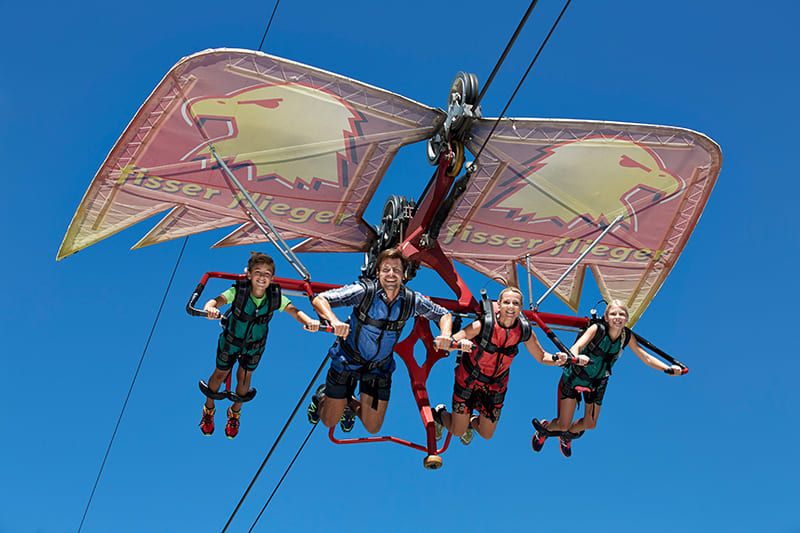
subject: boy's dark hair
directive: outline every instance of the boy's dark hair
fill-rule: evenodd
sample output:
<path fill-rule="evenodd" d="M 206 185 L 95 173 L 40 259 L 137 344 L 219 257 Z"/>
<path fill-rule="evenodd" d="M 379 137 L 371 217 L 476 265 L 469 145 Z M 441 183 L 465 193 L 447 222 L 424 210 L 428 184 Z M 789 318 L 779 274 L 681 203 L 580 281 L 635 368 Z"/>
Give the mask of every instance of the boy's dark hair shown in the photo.
<path fill-rule="evenodd" d="M 275 264 L 273 259 L 269 256 L 260 252 L 251 252 L 251 255 L 248 261 L 247 268 L 248 272 L 252 272 L 254 268 L 258 265 L 264 265 L 266 268 L 271 269 L 273 276 L 275 273 Z"/>
<path fill-rule="evenodd" d="M 400 259 L 404 273 L 407 267 L 407 259 L 403 255 L 401 251 L 397 248 L 391 248 L 381 251 L 377 257 L 376 262 L 376 273 L 380 269 L 381 265 L 385 260 L 390 259 Z"/>

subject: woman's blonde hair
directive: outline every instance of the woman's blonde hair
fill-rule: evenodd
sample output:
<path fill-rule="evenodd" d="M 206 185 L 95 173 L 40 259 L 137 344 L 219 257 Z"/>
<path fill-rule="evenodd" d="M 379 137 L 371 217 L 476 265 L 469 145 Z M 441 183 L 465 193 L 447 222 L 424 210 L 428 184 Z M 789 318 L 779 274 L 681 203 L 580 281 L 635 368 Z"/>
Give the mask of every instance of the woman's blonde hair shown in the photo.
<path fill-rule="evenodd" d="M 612 299 L 607 305 L 603 316 L 606 321 L 608 320 L 608 314 L 611 307 L 617 307 L 623 310 L 627 318 L 629 318 L 629 311 L 627 306 L 621 301 L 617 299 Z"/>
<path fill-rule="evenodd" d="M 514 292 L 518 294 L 520 298 L 520 303 L 521 305 L 524 299 L 523 295 L 520 289 L 516 287 L 512 286 L 508 286 L 503 289 L 500 292 L 498 296 L 498 302 L 503 299 L 502 298 L 504 293 L 509 292 Z"/>

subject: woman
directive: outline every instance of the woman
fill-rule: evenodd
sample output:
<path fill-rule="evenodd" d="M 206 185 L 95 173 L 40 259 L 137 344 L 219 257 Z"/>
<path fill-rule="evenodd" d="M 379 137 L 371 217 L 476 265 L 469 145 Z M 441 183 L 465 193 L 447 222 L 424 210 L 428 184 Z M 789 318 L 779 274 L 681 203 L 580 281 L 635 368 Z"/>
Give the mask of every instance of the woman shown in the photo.
<path fill-rule="evenodd" d="M 538 362 L 547 365 L 566 362 L 565 353 L 555 357 L 545 352 L 531 330 L 530 325 L 522 313 L 522 294 L 516 287 L 507 287 L 499 294 L 497 311 L 485 313 L 482 317 L 454 335 L 453 340 L 458 341 L 463 352 L 456 368 L 452 413 L 448 413 L 444 404 L 437 405 L 433 413 L 436 424 L 436 439 L 441 438 L 443 428 L 447 428 L 450 433 L 459 437 L 464 445 L 471 443 L 474 430 L 485 439 L 490 439 L 494 434 L 503 405 L 509 378 L 509 368 L 518 351 L 518 344 L 522 343 Z"/>
<path fill-rule="evenodd" d="M 582 334 L 571 348 L 571 352 L 576 356 L 576 363 L 565 366 L 559 385 L 558 417 L 550 422 L 533 419 L 533 425 L 537 429 L 532 441 L 533 451 L 540 451 L 547 437 L 560 437 L 561 452 L 566 457 L 571 457 L 571 441 L 583 435 L 584 431 L 594 429 L 596 426 L 611 370 L 626 346 L 630 346 L 634 353 L 647 365 L 675 376 L 682 374 L 682 368 L 676 365 L 669 366 L 646 352 L 638 343 L 630 330 L 626 326 L 628 319 L 628 308 L 618 300 L 613 300 L 606 308 L 602 321 L 592 325 Z M 585 402 L 584 417 L 575 422 L 571 422 L 582 393 Z"/>

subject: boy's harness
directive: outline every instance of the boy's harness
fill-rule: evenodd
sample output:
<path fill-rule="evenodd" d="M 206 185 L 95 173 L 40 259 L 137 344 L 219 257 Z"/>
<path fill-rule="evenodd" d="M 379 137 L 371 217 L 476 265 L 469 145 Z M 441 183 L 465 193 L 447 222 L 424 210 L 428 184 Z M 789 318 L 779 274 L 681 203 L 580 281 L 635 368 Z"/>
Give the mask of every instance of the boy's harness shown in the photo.
<path fill-rule="evenodd" d="M 246 279 L 236 281 L 234 285 L 236 292 L 233 302 L 227 312 L 223 315 L 221 323 L 224 328 L 223 336 L 226 344 L 223 351 L 230 352 L 232 346 L 243 352 L 254 353 L 261 352 L 265 346 L 269 329 L 269 323 L 275 310 L 280 308 L 282 295 L 280 286 L 272 283 L 267 289 L 265 301 L 259 307 L 250 299 L 251 291 L 250 281 Z M 264 334 L 261 338 L 248 341 L 256 325 L 264 327 Z M 245 328 L 244 333 L 241 337 L 236 335 L 237 329 Z M 246 311 L 249 306 L 253 308 L 251 312 Z"/>

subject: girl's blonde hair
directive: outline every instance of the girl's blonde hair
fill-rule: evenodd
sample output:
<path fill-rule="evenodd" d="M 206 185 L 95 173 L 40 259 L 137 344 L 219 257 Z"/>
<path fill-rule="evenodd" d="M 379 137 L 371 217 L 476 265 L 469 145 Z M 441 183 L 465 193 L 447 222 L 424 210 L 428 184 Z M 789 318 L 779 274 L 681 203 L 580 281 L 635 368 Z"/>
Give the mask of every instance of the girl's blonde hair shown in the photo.
<path fill-rule="evenodd" d="M 629 311 L 627 306 L 621 301 L 617 299 L 612 299 L 607 305 L 603 315 L 605 320 L 608 321 L 608 314 L 611 307 L 617 307 L 623 310 L 627 318 L 629 318 Z"/>

